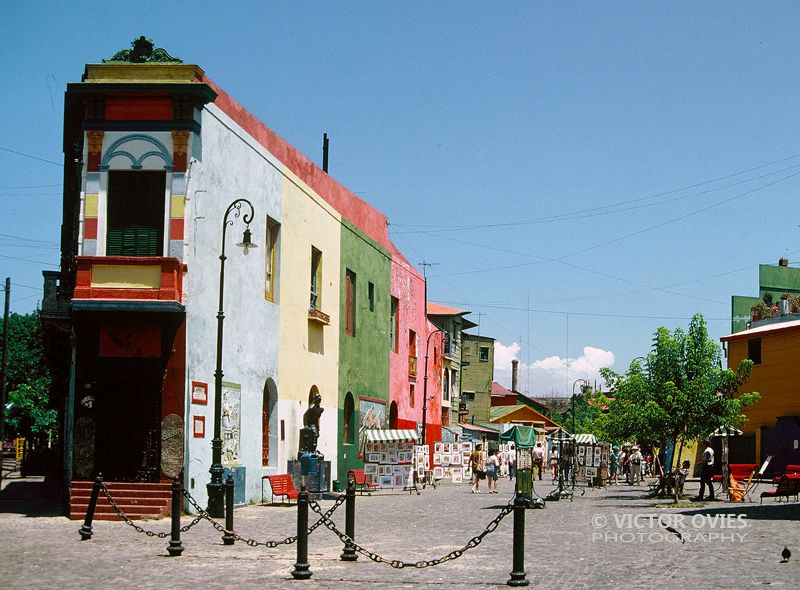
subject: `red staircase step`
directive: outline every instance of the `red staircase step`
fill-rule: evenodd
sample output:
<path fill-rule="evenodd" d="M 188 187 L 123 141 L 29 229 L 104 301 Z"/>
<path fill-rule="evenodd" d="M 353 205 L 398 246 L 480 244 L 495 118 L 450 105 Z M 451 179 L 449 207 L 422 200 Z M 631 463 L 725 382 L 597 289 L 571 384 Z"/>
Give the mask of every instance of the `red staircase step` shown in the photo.
<path fill-rule="evenodd" d="M 167 484 L 131 482 L 107 482 L 105 485 L 110 495 L 121 511 L 129 518 L 133 520 L 148 518 L 159 518 L 169 514 L 171 507 L 171 484 Z M 69 519 L 84 520 L 92 492 L 93 482 L 81 481 L 74 481 L 70 488 L 70 508 Z M 121 520 L 105 495 L 101 493 L 98 499 L 94 514 L 94 518 L 98 520 Z"/>

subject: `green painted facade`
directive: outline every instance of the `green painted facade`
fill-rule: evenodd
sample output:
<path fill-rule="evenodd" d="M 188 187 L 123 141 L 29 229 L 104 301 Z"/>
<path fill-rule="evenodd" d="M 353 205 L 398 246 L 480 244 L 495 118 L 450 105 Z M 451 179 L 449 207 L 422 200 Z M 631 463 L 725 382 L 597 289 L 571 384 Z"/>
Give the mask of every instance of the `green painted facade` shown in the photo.
<path fill-rule="evenodd" d="M 766 293 L 771 293 L 773 301 L 778 301 L 782 295 L 786 293 L 795 295 L 800 294 L 800 268 L 792 268 L 787 266 L 773 265 L 759 265 L 759 297 L 749 296 L 732 296 L 732 303 L 731 332 L 736 333 L 746 329 L 751 316 L 751 307 L 756 304 L 764 297 Z"/>
<path fill-rule="evenodd" d="M 341 289 L 339 367 L 338 431 L 338 470 L 335 478 L 345 485 L 348 469 L 363 469 L 363 460 L 358 457 L 359 402 L 361 398 L 385 401 L 385 417 L 388 424 L 389 408 L 390 345 L 388 330 L 390 323 L 391 289 L 391 255 L 346 220 L 342 220 L 340 277 Z M 346 425 L 347 395 L 352 394 L 353 408 Z M 348 305 L 354 315 L 352 335 L 348 330 Z M 349 284 L 354 285 L 352 303 L 347 293 Z"/>
<path fill-rule="evenodd" d="M 489 423 L 489 409 L 491 405 L 491 387 L 493 379 L 494 351 L 494 339 L 489 337 L 473 335 L 464 333 L 462 343 L 462 370 L 461 397 L 462 403 L 466 403 L 468 414 L 462 419 L 469 423 Z"/>

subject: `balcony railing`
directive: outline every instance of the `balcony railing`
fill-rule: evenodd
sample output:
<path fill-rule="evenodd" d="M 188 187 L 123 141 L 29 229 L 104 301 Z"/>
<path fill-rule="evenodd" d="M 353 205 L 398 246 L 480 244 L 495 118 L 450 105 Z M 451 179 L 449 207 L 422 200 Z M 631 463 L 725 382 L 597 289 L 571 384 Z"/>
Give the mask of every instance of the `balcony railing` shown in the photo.
<path fill-rule="evenodd" d="M 80 256 L 75 259 L 77 264 L 76 283 L 72 300 L 119 300 L 168 301 L 182 303 L 182 280 L 185 267 L 179 259 L 170 257 L 150 257 Z"/>

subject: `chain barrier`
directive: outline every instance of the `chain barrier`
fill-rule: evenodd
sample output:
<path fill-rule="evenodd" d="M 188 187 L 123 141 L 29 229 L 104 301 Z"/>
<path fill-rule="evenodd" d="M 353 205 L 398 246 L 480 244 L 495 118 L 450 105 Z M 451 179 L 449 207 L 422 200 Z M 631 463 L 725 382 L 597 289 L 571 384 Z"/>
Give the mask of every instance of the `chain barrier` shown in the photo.
<path fill-rule="evenodd" d="M 376 563 L 385 563 L 396 569 L 401 569 L 406 567 L 420 569 L 438 565 L 460 557 L 467 551 L 476 547 L 480 544 L 485 536 L 494 531 L 505 517 L 514 510 L 513 498 L 489 524 L 480 534 L 472 538 L 463 548 L 455 550 L 440 558 L 431 560 L 424 560 L 416 562 L 405 562 L 401 560 L 390 560 L 370 551 L 359 545 L 346 534 L 341 532 L 322 510 L 316 501 L 309 499 L 309 505 L 314 512 L 321 515 L 320 521 L 330 530 L 339 537 L 342 542 Z"/>
<path fill-rule="evenodd" d="M 231 536 L 234 540 L 242 542 L 252 547 L 265 546 L 263 547 L 275 548 L 281 545 L 289 545 L 297 542 L 297 535 L 290 536 L 280 541 L 258 541 L 254 539 L 244 538 L 234 531 L 229 531 L 221 524 L 215 520 L 201 507 L 198 504 L 185 488 L 182 493 L 187 500 L 198 512 L 198 516 L 195 520 L 205 519 L 220 533 Z M 310 534 L 317 528 L 323 524 L 323 520 L 330 517 L 335 511 L 345 500 L 345 495 L 340 495 L 330 509 L 315 523 L 309 527 L 308 534 Z"/>
<path fill-rule="evenodd" d="M 188 524 L 180 528 L 181 533 L 187 532 L 202 520 L 207 520 L 218 532 L 232 536 L 235 540 L 240 541 L 252 547 L 263 546 L 273 548 L 283 545 L 289 545 L 297 541 L 297 535 L 291 536 L 281 541 L 270 541 L 260 542 L 253 539 L 244 538 L 234 531 L 229 531 L 210 516 L 207 511 L 200 506 L 186 489 L 182 487 L 182 493 L 188 502 L 197 512 L 197 516 Z M 113 498 L 104 482 L 101 486 L 101 490 L 118 516 L 129 526 L 133 528 L 136 532 L 144 534 L 149 537 L 154 537 L 164 539 L 171 537 L 171 532 L 159 532 L 146 529 L 135 522 L 122 510 Z M 340 495 L 332 506 L 319 520 L 309 527 L 308 534 L 310 534 L 317 528 L 323 524 L 324 519 L 329 518 L 346 499 L 345 495 Z M 225 493 L 223 487 L 221 493 Z"/>

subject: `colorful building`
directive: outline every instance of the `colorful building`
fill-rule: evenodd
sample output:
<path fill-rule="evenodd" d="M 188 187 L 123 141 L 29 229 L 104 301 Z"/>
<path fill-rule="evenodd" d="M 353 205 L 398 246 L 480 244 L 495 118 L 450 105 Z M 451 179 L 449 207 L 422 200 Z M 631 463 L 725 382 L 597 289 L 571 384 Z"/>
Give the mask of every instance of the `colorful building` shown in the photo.
<path fill-rule="evenodd" d="M 749 358 L 754 364 L 747 386 L 748 390 L 760 392 L 760 398 L 757 403 L 744 409 L 747 420 L 742 428 L 744 436 L 730 438 L 731 462 L 760 463 L 769 455 L 773 456 L 770 466 L 770 471 L 779 473 L 786 464 L 800 464 L 800 452 L 797 442 L 800 438 L 800 365 L 797 361 L 800 354 L 800 313 L 760 322 L 749 329 L 724 336 L 721 340 L 726 349 L 728 367 L 737 367 L 743 359 Z"/>
<path fill-rule="evenodd" d="M 63 402 L 63 463 L 66 482 L 90 478 L 101 471 L 107 480 L 159 482 L 179 476 L 197 501 L 205 503 L 214 428 L 216 350 L 222 350 L 221 420 L 224 468 L 235 478 L 237 503 L 260 499 L 262 475 L 286 472 L 297 455 L 303 417 L 317 393 L 322 397 L 317 448 L 331 464 L 332 479 L 359 465 L 358 431 L 364 428 L 421 428 L 425 412 L 428 443 L 441 440 L 441 338 L 425 315 L 424 281 L 389 240 L 385 216 L 335 181 L 237 103 L 195 65 L 184 64 L 142 37 L 107 62 L 87 65 L 82 82 L 67 85 L 64 132 L 65 166 L 61 272 L 47 272 L 42 312 L 49 354 Z M 426 378 L 419 359 L 429 341 L 433 356 Z M 244 229 L 248 229 L 257 248 L 236 248 Z M 216 340 L 223 292 L 224 338 Z M 432 400 L 422 401 L 425 383 Z"/>
<path fill-rule="evenodd" d="M 462 370 L 461 389 L 459 407 L 459 417 L 461 422 L 472 423 L 486 423 L 490 422 L 489 411 L 491 404 L 491 392 L 494 374 L 494 338 L 464 333 L 462 339 Z"/>

